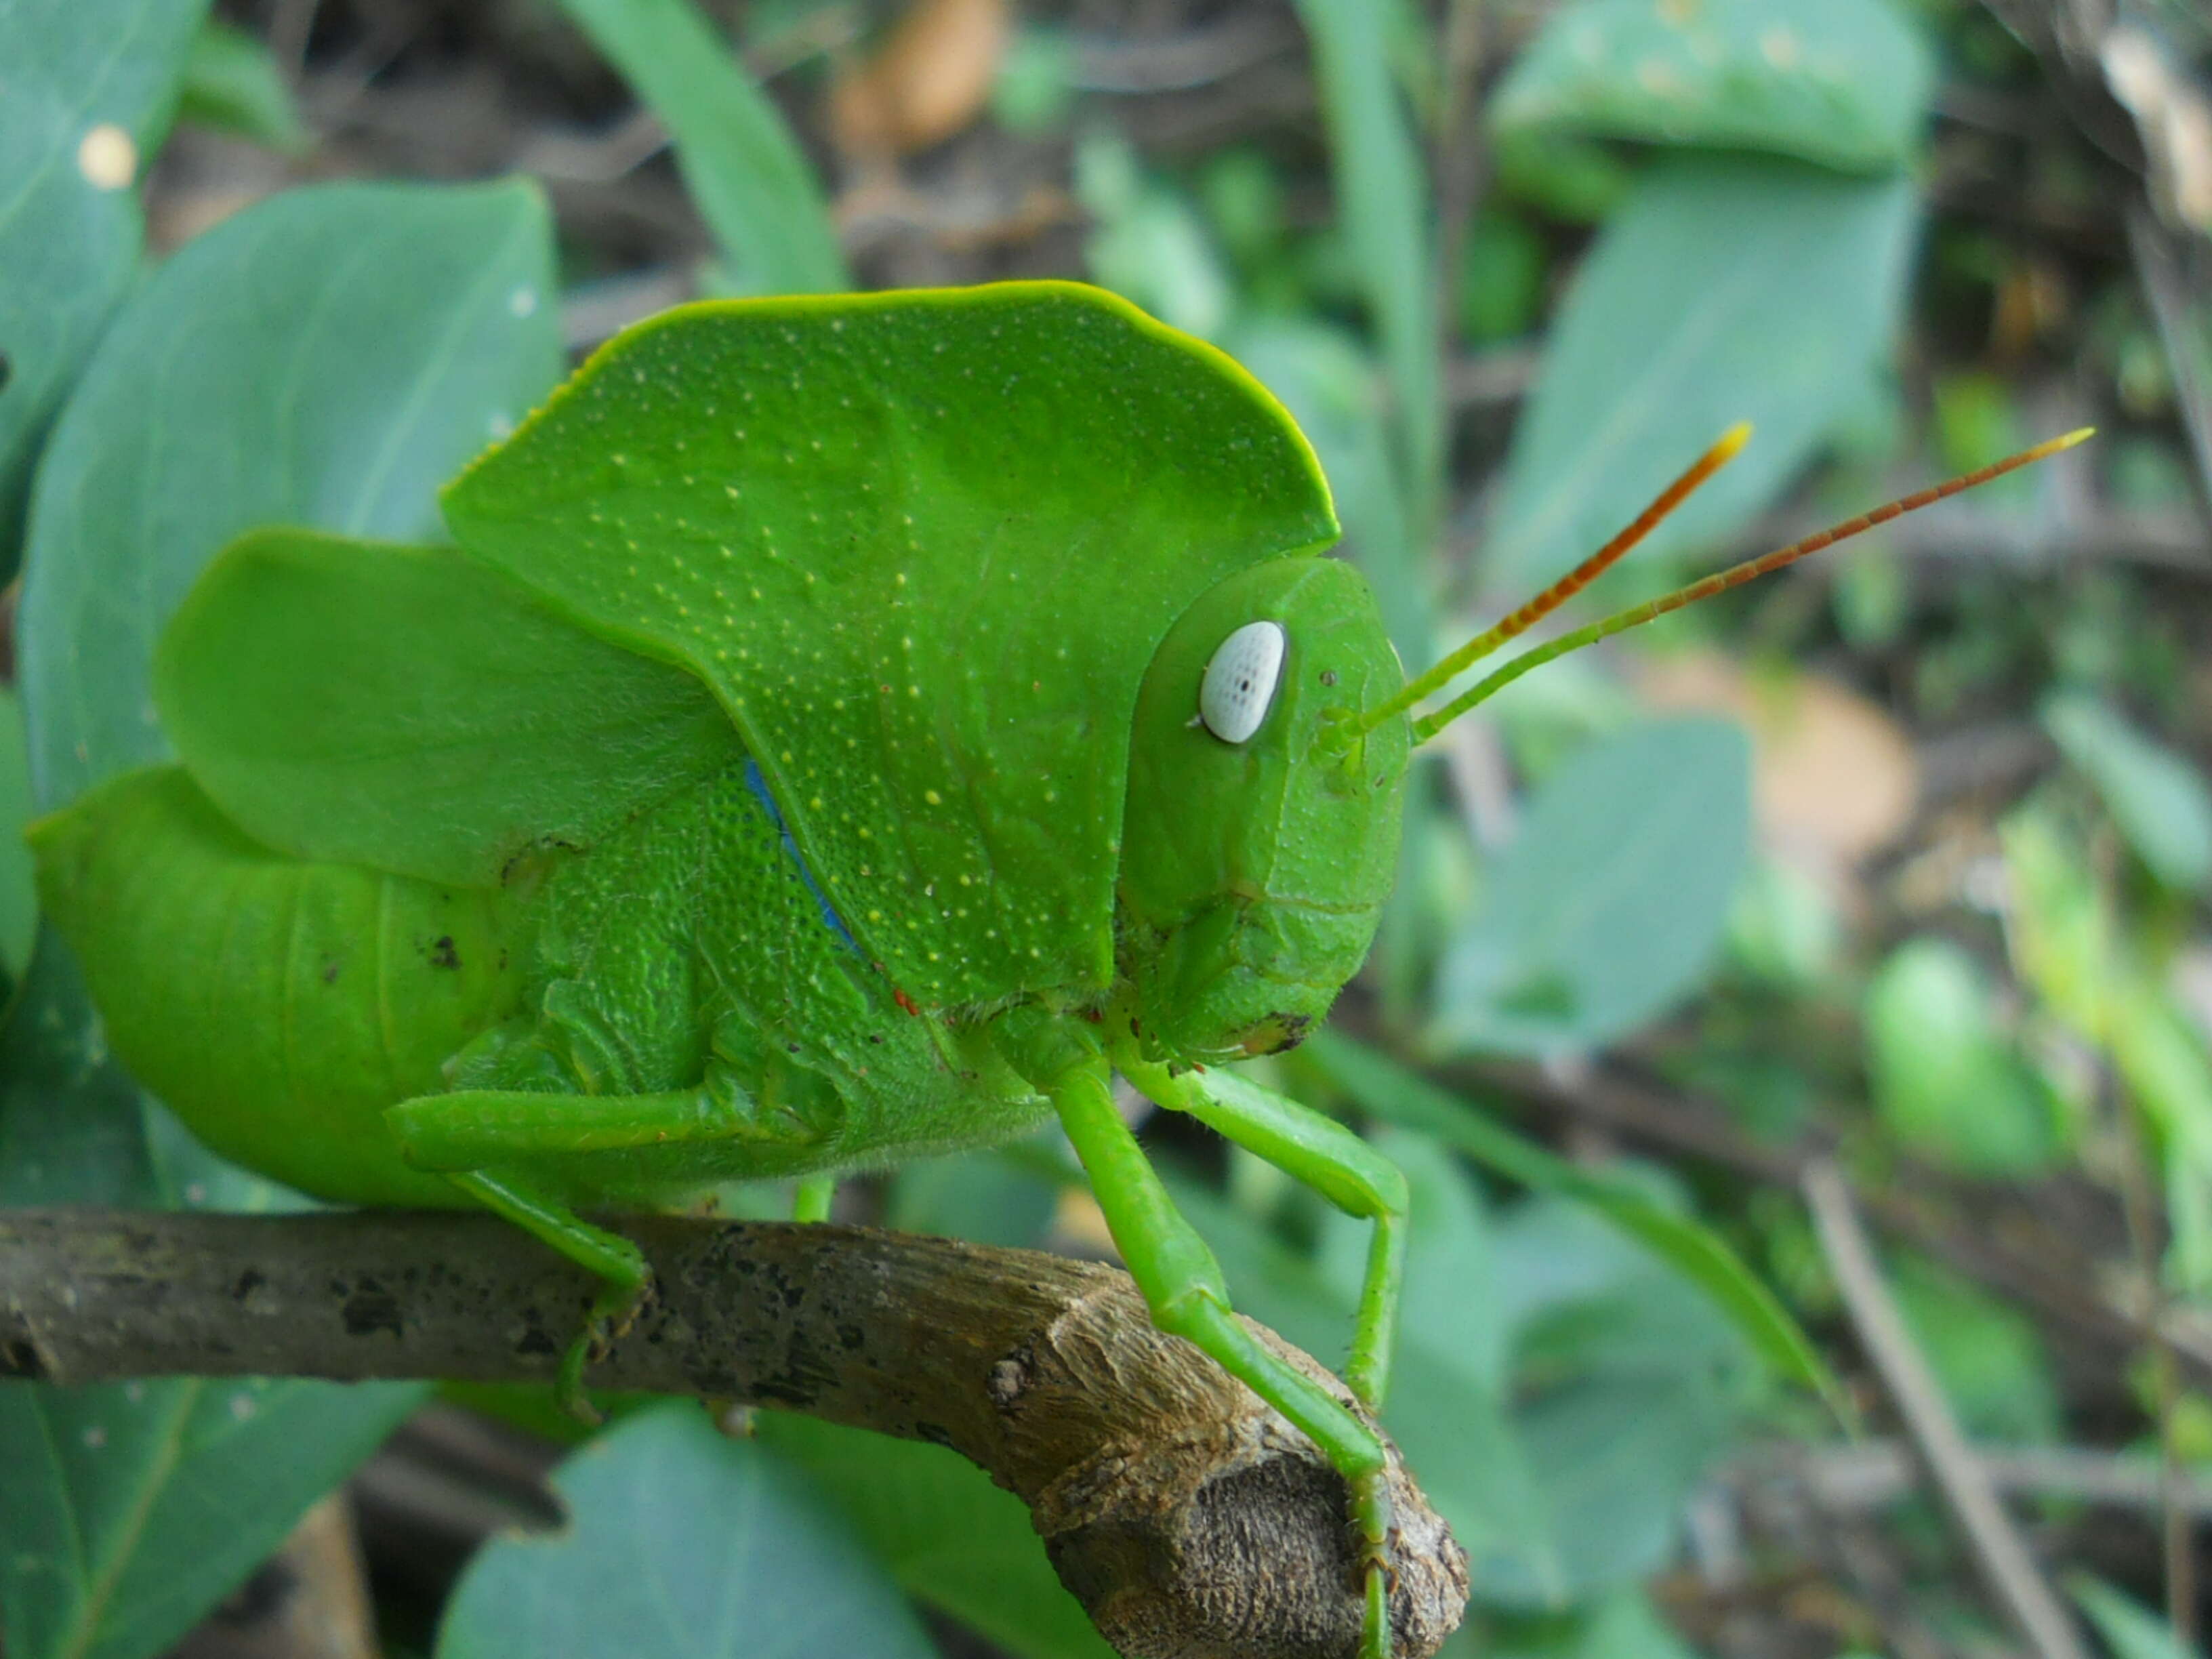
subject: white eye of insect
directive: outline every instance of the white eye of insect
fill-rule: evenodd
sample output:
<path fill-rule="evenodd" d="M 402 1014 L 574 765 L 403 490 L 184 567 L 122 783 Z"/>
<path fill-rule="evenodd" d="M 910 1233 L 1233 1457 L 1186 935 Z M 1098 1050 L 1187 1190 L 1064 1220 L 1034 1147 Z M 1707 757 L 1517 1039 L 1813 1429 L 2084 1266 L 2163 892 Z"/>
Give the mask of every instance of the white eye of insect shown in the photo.
<path fill-rule="evenodd" d="M 1220 644 L 1206 669 L 1200 696 L 1200 720 L 1214 736 L 1230 744 L 1242 744 L 1253 736 L 1267 715 L 1279 682 L 1286 648 L 1286 635 L 1279 624 L 1271 621 L 1255 621 L 1237 629 Z"/>

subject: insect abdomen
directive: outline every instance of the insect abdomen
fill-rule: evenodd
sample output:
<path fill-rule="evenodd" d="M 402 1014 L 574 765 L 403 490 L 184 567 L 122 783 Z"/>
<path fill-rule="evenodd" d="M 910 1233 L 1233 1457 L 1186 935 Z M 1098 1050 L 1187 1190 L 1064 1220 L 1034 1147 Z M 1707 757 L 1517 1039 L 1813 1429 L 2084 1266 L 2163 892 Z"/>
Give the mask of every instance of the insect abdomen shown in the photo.
<path fill-rule="evenodd" d="M 452 889 L 349 866 L 295 860 L 264 849 L 228 823 L 179 767 L 127 774 L 32 827 L 41 903 L 77 954 L 117 1056 L 214 1149 L 286 1183 L 335 1200 L 412 1204 L 457 1202 L 453 1188 L 402 1164 L 380 1114 L 395 1102 L 445 1087 L 441 1063 L 481 1029 L 513 1012 L 517 994 L 509 935 L 514 902 L 501 892 Z"/>

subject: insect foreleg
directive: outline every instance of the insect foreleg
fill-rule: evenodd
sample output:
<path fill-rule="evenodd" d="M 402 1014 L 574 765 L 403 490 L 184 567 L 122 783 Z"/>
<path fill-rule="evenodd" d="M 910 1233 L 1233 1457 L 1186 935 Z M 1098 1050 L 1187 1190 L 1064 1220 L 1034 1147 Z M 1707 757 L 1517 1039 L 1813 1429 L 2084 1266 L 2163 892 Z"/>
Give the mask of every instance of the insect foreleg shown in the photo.
<path fill-rule="evenodd" d="M 1344 1126 L 1296 1101 L 1224 1071 L 1189 1072 L 1170 1078 L 1165 1067 L 1123 1059 L 1123 1073 L 1158 1104 L 1195 1116 L 1228 1139 L 1290 1174 L 1347 1213 L 1375 1223 L 1345 1382 L 1370 1409 L 1379 1410 L 1386 1390 L 1404 1272 L 1409 1189 L 1398 1167 Z"/>
<path fill-rule="evenodd" d="M 619 1335 L 644 1299 L 653 1273 L 641 1249 L 630 1241 L 587 1222 L 522 1181 L 507 1176 L 476 1171 L 450 1174 L 448 1179 L 486 1206 L 606 1281 L 590 1308 L 585 1328 L 564 1352 L 556 1382 L 556 1398 L 564 1409 L 590 1423 L 600 1420 L 582 1394 L 582 1369 L 611 1336 Z"/>
<path fill-rule="evenodd" d="M 1385 1480 L 1386 1455 L 1379 1435 L 1309 1376 L 1260 1341 L 1231 1310 L 1224 1280 L 1211 1249 L 1176 1209 L 1113 1101 L 1105 1066 L 1093 1063 L 1066 1072 L 1050 1091 L 1058 1116 L 1085 1169 L 1117 1248 L 1160 1328 L 1192 1342 L 1309 1436 L 1345 1479 L 1352 1496 L 1352 1516 L 1366 1559 L 1366 1619 L 1361 1659 L 1389 1659 L 1391 1637 L 1384 1607 L 1384 1550 L 1392 1516 Z"/>

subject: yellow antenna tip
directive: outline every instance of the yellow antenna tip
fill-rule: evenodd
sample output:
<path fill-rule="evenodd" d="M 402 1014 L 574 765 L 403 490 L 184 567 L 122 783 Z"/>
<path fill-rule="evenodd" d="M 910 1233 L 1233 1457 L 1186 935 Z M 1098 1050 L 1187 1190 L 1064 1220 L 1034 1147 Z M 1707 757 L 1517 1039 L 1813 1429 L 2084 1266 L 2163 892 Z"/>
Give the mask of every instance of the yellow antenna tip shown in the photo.
<path fill-rule="evenodd" d="M 2096 428 L 2083 427 L 2033 446 L 2022 452 L 2013 465 L 2027 465 L 2043 460 L 2075 447 L 2095 435 Z"/>
<path fill-rule="evenodd" d="M 1748 422 L 1739 422 L 1729 428 L 1714 445 L 1710 453 L 1716 462 L 1723 462 L 1732 458 L 1747 446 L 1753 434 L 1753 425 Z"/>

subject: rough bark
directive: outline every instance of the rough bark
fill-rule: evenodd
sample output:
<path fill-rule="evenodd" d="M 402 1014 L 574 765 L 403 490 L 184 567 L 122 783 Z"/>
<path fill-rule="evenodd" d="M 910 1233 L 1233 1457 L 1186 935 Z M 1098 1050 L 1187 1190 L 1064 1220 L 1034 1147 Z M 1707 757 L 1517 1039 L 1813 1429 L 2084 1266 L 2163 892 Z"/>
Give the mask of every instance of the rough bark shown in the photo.
<path fill-rule="evenodd" d="M 1024 1500 L 1058 1572 L 1115 1647 L 1132 1659 L 1343 1659 L 1354 1652 L 1360 1613 L 1343 1484 L 1302 1435 L 1188 1344 L 1158 1332 L 1126 1273 L 1096 1263 L 855 1227 L 624 1217 L 620 1224 L 656 1267 L 658 1295 L 589 1376 L 594 1386 L 693 1395 L 787 1410 L 953 1448 Z M 264 1217 L 76 1210 L 0 1211 L 0 1376 L 74 1383 L 167 1374 L 547 1381 L 590 1302 L 594 1281 L 523 1234 L 489 1216 L 388 1212 Z M 1458 1624 L 1468 1589 L 1464 1554 L 1400 1465 L 1395 1448 L 1392 1621 L 1400 1655 L 1428 1656 Z M 1259 1335 L 1352 1404 L 1341 1384 L 1310 1358 L 1255 1324 Z"/>

